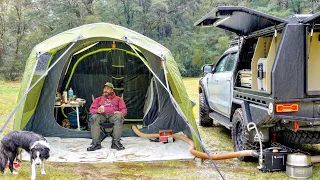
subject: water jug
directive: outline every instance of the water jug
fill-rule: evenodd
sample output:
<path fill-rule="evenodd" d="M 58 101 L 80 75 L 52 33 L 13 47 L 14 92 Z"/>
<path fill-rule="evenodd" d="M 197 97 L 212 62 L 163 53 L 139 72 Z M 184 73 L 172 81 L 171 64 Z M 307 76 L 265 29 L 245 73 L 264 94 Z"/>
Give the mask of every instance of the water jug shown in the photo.
<path fill-rule="evenodd" d="M 73 98 L 73 91 L 71 87 L 68 92 L 68 97 L 70 102 Z"/>

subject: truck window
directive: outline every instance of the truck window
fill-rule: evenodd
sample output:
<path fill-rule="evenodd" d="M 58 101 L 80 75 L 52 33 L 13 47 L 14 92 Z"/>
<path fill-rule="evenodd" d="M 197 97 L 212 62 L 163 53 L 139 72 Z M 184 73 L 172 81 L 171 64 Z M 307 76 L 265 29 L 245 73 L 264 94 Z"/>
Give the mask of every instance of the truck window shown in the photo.
<path fill-rule="evenodd" d="M 221 72 L 225 71 L 225 65 L 228 59 L 229 55 L 224 56 L 221 60 L 220 60 L 215 68 L 215 72 Z"/>
<path fill-rule="evenodd" d="M 238 57 L 238 53 L 234 53 L 230 55 L 228 60 L 226 64 L 225 71 L 232 71 L 234 67 L 234 65 Z"/>

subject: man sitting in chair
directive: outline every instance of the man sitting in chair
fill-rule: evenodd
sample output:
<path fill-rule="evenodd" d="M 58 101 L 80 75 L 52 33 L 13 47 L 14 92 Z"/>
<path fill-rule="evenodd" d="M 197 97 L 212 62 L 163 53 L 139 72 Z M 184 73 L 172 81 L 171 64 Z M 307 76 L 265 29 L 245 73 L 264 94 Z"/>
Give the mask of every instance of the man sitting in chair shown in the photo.
<path fill-rule="evenodd" d="M 103 95 L 95 99 L 90 108 L 90 112 L 93 116 L 89 119 L 91 126 L 92 142 L 91 146 L 87 148 L 87 151 L 93 151 L 101 149 L 101 144 L 100 135 L 101 131 L 100 127 L 100 123 L 111 122 L 109 123 L 114 123 L 113 130 L 112 138 L 112 142 L 111 149 L 122 150 L 126 148 L 120 143 L 120 139 L 122 134 L 122 129 L 124 117 L 127 113 L 127 109 L 123 99 L 115 95 L 114 91 L 114 87 L 112 83 L 108 82 L 104 86 Z"/>

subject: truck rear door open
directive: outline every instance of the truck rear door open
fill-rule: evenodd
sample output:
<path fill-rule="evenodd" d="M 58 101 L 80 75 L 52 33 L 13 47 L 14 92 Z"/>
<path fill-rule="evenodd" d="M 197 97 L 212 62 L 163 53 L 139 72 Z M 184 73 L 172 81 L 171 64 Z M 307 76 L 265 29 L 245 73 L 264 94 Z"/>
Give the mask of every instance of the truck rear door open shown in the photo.
<path fill-rule="evenodd" d="M 218 6 L 193 24 L 196 26 L 211 26 L 213 25 L 218 27 L 235 33 L 239 35 L 247 36 L 253 32 L 261 30 L 269 27 L 276 26 L 287 23 L 287 20 L 269 15 L 264 13 L 253 10 L 245 7 L 229 6 Z"/>

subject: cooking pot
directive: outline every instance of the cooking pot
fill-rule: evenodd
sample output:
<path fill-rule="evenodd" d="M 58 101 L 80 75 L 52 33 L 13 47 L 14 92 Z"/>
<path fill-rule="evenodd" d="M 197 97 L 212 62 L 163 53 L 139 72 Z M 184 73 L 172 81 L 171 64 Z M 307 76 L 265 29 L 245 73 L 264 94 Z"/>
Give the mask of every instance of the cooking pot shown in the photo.
<path fill-rule="evenodd" d="M 312 164 L 310 155 L 308 155 L 301 153 L 292 153 L 294 154 L 290 154 L 287 156 L 286 169 L 286 175 L 292 178 L 308 178 L 312 176 Z"/>

